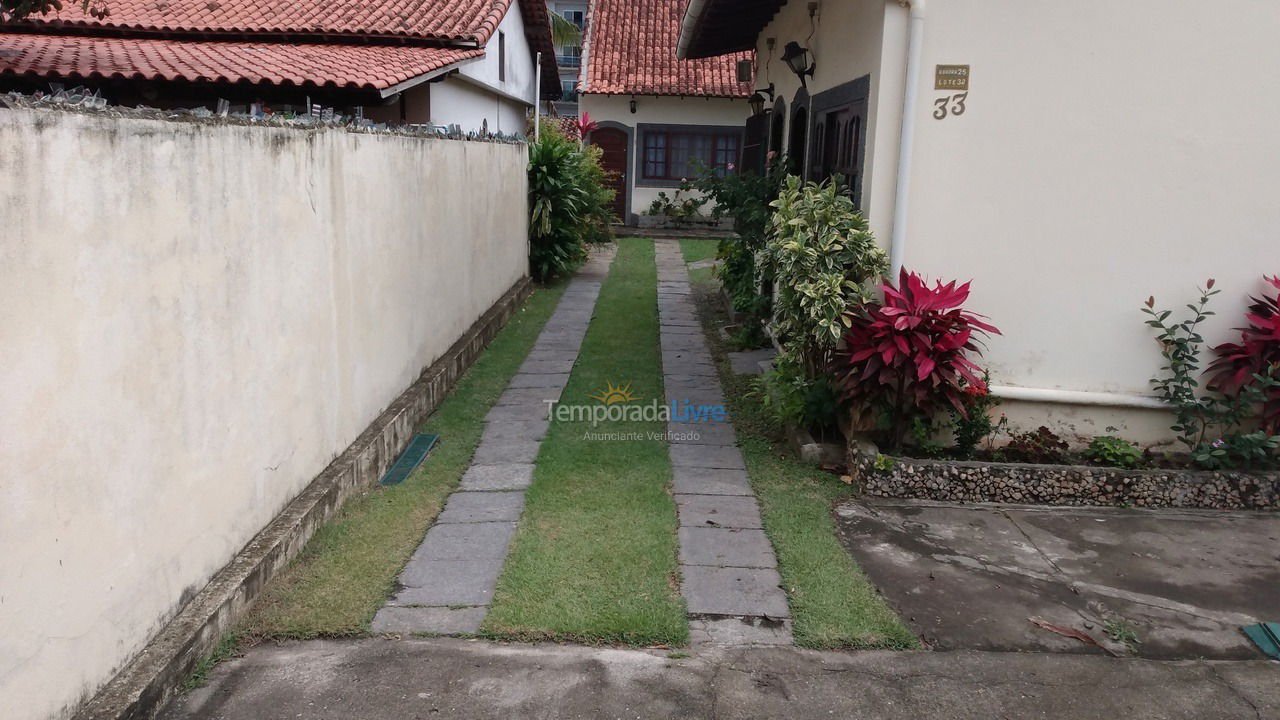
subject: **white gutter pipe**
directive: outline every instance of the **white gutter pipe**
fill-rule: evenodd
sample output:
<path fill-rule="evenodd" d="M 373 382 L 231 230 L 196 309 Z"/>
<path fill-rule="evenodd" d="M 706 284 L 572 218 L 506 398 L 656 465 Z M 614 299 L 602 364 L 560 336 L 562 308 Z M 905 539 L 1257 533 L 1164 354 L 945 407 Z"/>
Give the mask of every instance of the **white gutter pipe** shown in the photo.
<path fill-rule="evenodd" d="M 540 134 L 541 86 L 542 70 L 541 59 L 542 51 L 536 52 L 535 89 L 535 101 L 534 106 L 535 142 L 540 141 Z"/>
<path fill-rule="evenodd" d="M 681 24 L 681 29 L 678 41 L 677 58 L 683 60 L 687 59 L 688 47 L 692 37 L 692 32 L 706 5 L 708 0 L 690 0 Z"/>
<path fill-rule="evenodd" d="M 895 203 L 890 245 L 890 282 L 896 282 L 904 263 L 908 212 L 909 207 L 912 160 L 921 71 L 921 66 L 926 0 L 900 0 L 900 5 L 910 8 L 906 77 L 903 101 L 899 153 L 896 180 Z"/>
<path fill-rule="evenodd" d="M 1113 393 L 1048 389 L 993 385 L 989 388 L 992 395 L 1000 399 L 1043 403 L 1142 409 L 1167 410 L 1168 406 L 1160 399 L 1148 396 L 1132 395 Z"/>

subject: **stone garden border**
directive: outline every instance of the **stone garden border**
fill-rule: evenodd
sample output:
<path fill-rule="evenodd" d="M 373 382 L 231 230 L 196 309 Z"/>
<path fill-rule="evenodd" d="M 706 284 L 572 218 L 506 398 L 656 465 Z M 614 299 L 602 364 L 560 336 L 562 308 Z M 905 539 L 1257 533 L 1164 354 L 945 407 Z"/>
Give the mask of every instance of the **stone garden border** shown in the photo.
<path fill-rule="evenodd" d="M 1187 470 L 1127 470 L 1093 466 L 1045 465 L 917 459 L 858 453 L 854 447 L 849 452 L 849 472 L 869 496 L 965 503 L 985 502 L 1051 505 L 1192 508 L 1239 510 L 1280 510 L 1280 472 L 1191 471 Z"/>

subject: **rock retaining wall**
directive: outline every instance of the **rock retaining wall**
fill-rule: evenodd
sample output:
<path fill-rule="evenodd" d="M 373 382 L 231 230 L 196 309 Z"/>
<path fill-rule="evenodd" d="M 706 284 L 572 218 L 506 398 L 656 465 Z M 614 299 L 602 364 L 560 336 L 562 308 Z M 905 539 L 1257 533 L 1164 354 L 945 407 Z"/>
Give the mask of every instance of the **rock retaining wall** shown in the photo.
<path fill-rule="evenodd" d="M 1026 504 L 1241 509 L 1280 509 L 1280 473 L 1254 473 L 1165 470 L 1126 470 L 1085 466 L 1042 465 L 926 460 L 853 454 L 850 463 L 850 472 L 870 496 L 922 499 L 953 502 L 998 502 Z"/>

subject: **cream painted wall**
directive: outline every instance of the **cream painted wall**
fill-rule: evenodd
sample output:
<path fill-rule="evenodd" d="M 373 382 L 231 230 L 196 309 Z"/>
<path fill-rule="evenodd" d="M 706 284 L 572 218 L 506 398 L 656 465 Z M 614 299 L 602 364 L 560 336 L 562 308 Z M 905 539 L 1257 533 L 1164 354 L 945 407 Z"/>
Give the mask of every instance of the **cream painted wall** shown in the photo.
<path fill-rule="evenodd" d="M 479 131 L 486 123 L 490 132 L 501 132 L 508 135 L 525 134 L 528 128 L 527 111 L 530 106 L 496 93 L 492 90 L 462 79 L 455 75 L 431 85 L 431 122 L 442 125 L 459 124 L 464 131 Z"/>
<path fill-rule="evenodd" d="M 989 364 L 1001 385 L 1143 395 L 1162 362 L 1138 307 L 1152 293 L 1161 307 L 1178 308 L 1193 300 L 1196 285 L 1213 276 L 1222 292 L 1206 337 L 1221 343 L 1242 320 L 1247 295 L 1261 290 L 1260 275 L 1280 272 L 1280 170 L 1279 95 L 1270 91 L 1280 59 L 1280 5 L 1243 0 L 1185 2 L 1082 0 L 1069 4 L 1012 0 L 942 0 L 929 3 L 921 91 L 906 256 L 907 265 L 933 276 L 974 279 L 973 309 L 989 314 L 1005 335 L 990 341 Z M 934 100 L 949 94 L 933 89 L 933 68 L 939 64 L 971 64 L 973 73 L 966 114 L 939 121 L 932 118 Z M 881 94 L 886 107 L 901 108 L 901 95 Z M 1128 428 L 1150 442 L 1169 435 Z M 1102 432 L 1106 426 L 1084 422 L 1085 432 Z M 881 118 L 900 122 L 900 111 Z"/>
<path fill-rule="evenodd" d="M 176 610 L 261 529 L 526 271 L 525 146 L 259 127 L 171 122 L 43 111 L 0 110 L 0 427 L 0 714 L 7 720 L 62 718 L 104 683 Z"/>
<path fill-rule="evenodd" d="M 1240 0 L 1186 2 L 1084 0 L 1069 4 L 1009 0 L 929 0 L 927 12 L 906 258 L 908 266 L 934 277 L 974 279 L 973 309 L 989 314 L 1006 334 L 991 341 L 987 357 L 998 385 L 1146 396 L 1161 359 L 1138 307 L 1152 293 L 1164 307 L 1177 308 L 1194 299 L 1195 285 L 1212 276 L 1222 291 L 1208 335 L 1212 343 L 1225 341 L 1240 322 L 1247 294 L 1262 290 L 1260 275 L 1280 272 L 1280 204 L 1273 199 L 1280 184 L 1280 135 L 1274 131 L 1280 97 L 1267 91 L 1280 58 L 1280 5 Z M 887 246 L 892 227 L 907 43 L 907 9 L 890 0 L 823 1 L 813 41 L 818 73 L 808 83 L 812 93 L 870 73 L 872 89 L 863 207 L 880 241 Z M 1022 426 L 1046 423 L 1076 440 L 1114 428 L 1150 445 L 1169 441 L 1168 419 L 1159 412 L 1009 401 L 1003 408 Z M 759 87 L 771 78 L 790 107 L 799 83 L 779 58 L 787 40 L 804 42 L 810 28 L 805 3 L 788 3 L 759 37 Z M 965 115 L 933 120 L 933 101 L 950 93 L 932 89 L 936 64 L 970 64 L 974 73 Z M 767 37 L 778 38 L 771 70 L 767 70 Z"/>
<path fill-rule="evenodd" d="M 627 126 L 632 134 L 628 157 L 629 167 L 628 185 L 631 195 L 631 213 L 643 214 L 659 193 L 664 191 L 670 196 L 674 194 L 675 188 L 649 187 L 639 184 L 639 159 L 637 126 L 641 124 L 679 124 L 742 127 L 750 111 L 745 99 L 636 96 L 637 113 L 630 113 L 630 96 L 583 94 L 580 100 L 580 110 L 589 113 L 593 122 L 614 122 Z"/>
<path fill-rule="evenodd" d="M 534 104 L 536 70 L 519 8 L 514 2 L 485 47 L 485 55 L 479 60 L 462 66 L 458 72 L 431 86 L 431 122 L 444 125 L 458 124 L 466 131 L 479 131 L 487 121 L 489 132 L 501 132 L 508 135 L 525 134 L 528 129 L 528 113 Z M 505 36 L 506 80 L 500 79 L 499 32 Z"/>
<path fill-rule="evenodd" d="M 815 59 L 815 74 L 804 83 L 812 96 L 866 75 L 870 75 L 870 93 L 867 124 L 867 159 L 862 201 L 873 231 L 887 243 L 892 215 L 893 177 L 875 172 L 877 157 L 896 152 L 898 133 L 897 125 L 883 123 L 878 99 L 884 91 L 882 65 L 882 42 L 886 5 L 878 0 L 822 0 L 815 23 L 811 24 L 806 3 L 788 2 L 761 33 L 757 47 L 756 88 L 774 85 L 776 96 L 785 100 L 787 111 L 783 137 L 785 145 L 791 134 L 792 109 L 802 83 L 781 59 L 786 43 L 794 41 L 810 48 Z M 767 41 L 770 37 L 776 41 L 771 53 Z"/>

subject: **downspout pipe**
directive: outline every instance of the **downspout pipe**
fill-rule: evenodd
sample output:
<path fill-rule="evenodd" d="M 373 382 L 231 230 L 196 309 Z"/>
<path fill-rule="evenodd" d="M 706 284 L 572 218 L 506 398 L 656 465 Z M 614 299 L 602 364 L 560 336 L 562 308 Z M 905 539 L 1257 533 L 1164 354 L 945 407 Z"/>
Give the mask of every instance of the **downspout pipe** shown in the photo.
<path fill-rule="evenodd" d="M 535 142 L 540 141 L 541 109 L 542 60 L 542 51 L 536 52 L 535 89 L 534 118 L 533 118 L 535 129 Z"/>
<path fill-rule="evenodd" d="M 906 239 L 912 168 L 912 160 L 917 113 L 925 22 L 926 0 L 900 0 L 900 5 L 909 7 L 909 26 L 906 77 L 903 101 L 899 153 L 897 167 L 894 211 L 890 245 L 890 281 L 896 283 L 905 261 Z"/>

